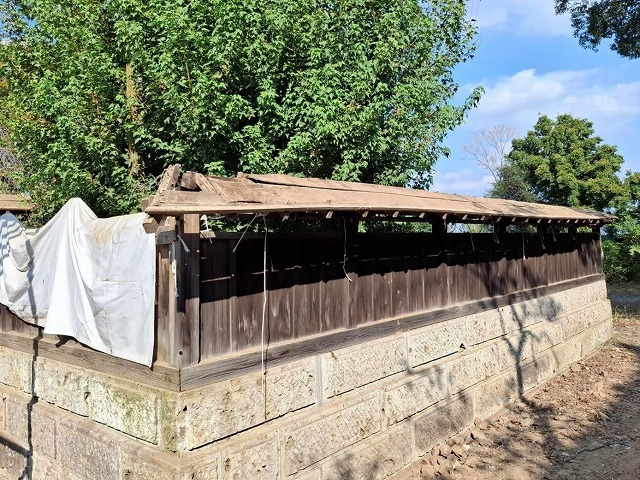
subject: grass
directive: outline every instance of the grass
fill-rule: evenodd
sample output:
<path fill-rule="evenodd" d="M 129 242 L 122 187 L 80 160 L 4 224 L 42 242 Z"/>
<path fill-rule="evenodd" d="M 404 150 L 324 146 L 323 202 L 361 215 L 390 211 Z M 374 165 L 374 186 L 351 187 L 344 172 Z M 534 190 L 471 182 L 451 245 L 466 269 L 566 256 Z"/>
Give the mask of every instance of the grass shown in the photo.
<path fill-rule="evenodd" d="M 628 282 L 624 283 L 607 284 L 608 295 L 611 300 L 613 312 L 614 316 L 627 317 L 640 316 L 640 282 Z"/>

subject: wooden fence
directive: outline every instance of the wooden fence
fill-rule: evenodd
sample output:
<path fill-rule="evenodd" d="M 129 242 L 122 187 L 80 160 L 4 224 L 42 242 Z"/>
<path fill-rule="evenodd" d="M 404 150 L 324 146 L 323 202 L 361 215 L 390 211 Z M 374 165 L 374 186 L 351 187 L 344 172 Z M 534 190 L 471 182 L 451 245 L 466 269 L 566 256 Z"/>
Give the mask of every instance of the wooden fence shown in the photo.
<path fill-rule="evenodd" d="M 265 335 L 269 344 L 335 331 L 408 314 L 531 289 L 602 272 L 600 240 L 597 233 L 565 233 L 553 235 L 506 233 L 496 236 L 492 234 L 396 234 L 357 233 L 346 243 L 343 234 L 268 234 L 266 244 L 266 280 Z M 265 301 L 264 235 L 246 235 L 240 242 L 240 235 L 228 234 L 222 237 L 202 238 L 200 245 L 200 359 L 205 360 L 227 353 L 242 351 L 260 345 Z"/>
<path fill-rule="evenodd" d="M 295 355 L 302 356 L 310 344 L 315 349 L 335 348 L 347 337 L 354 343 L 354 335 L 380 335 L 385 332 L 402 331 L 404 325 L 422 325 L 435 319 L 415 321 L 409 317 L 417 312 L 443 311 L 456 316 L 455 305 L 498 297 L 510 301 L 503 296 L 602 273 L 600 238 L 597 233 L 566 233 L 551 235 L 508 233 L 499 234 L 406 234 L 352 233 L 346 243 L 343 234 L 321 233 L 269 233 L 266 244 L 266 305 L 265 300 L 264 235 L 248 234 L 240 241 L 240 234 L 218 234 L 214 237 L 199 233 L 196 221 L 193 233 L 181 232 L 192 253 L 186 254 L 180 242 L 158 246 L 156 338 L 157 381 L 166 382 L 164 366 L 184 368 L 211 360 L 229 358 L 228 376 L 238 364 L 228 354 L 257 351 L 261 344 L 264 312 L 265 341 L 273 354 L 283 358 L 293 352 L 288 346 L 297 343 Z M 44 338 L 51 355 L 59 355 L 57 345 L 66 342 L 25 323 L 1 306 L 0 311 L 0 332 L 13 332 L 24 337 L 4 337 L 2 345 L 14 346 L 17 341 L 23 351 L 32 351 L 31 338 Z M 75 349 L 65 356 L 72 362 L 84 362 L 90 355 Z M 258 357 L 248 357 L 247 368 L 261 364 Z M 175 275 L 171 267 L 173 254 L 177 254 Z M 93 362 L 97 365 L 106 359 L 98 354 Z M 142 373 L 132 368 L 134 378 L 143 378 Z M 398 322 L 388 322 L 398 316 Z"/>

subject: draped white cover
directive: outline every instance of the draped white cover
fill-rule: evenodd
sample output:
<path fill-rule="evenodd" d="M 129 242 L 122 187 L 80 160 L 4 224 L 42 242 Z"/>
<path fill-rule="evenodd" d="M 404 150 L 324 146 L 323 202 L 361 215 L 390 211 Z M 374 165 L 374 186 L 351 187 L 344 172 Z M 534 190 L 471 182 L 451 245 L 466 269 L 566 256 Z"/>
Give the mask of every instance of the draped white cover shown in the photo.
<path fill-rule="evenodd" d="M 43 327 L 45 333 L 70 336 L 93 349 L 149 366 L 152 362 L 154 338 L 155 252 L 155 236 L 147 234 L 141 225 L 147 215 L 143 213 L 103 219 L 99 219 L 81 199 L 72 199 L 44 226 L 37 230 L 25 230 L 15 216 L 9 213 L 0 216 L 0 302 L 25 321 Z"/>

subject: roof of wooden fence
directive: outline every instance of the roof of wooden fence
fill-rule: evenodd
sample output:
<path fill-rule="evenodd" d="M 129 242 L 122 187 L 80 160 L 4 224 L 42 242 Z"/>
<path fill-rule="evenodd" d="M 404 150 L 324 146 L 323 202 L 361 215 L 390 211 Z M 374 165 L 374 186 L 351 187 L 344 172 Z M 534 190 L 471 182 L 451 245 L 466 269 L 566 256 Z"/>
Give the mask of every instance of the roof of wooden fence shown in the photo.
<path fill-rule="evenodd" d="M 19 195 L 7 194 L 0 194 L 0 213 L 8 211 L 13 212 L 28 212 L 32 210 L 33 206 L 29 201 L 27 197 Z"/>
<path fill-rule="evenodd" d="M 499 222 L 508 223 L 558 223 L 597 226 L 614 221 L 614 216 L 599 212 L 560 206 L 448 194 L 398 187 L 310 178 L 300 178 L 279 174 L 257 175 L 239 173 L 236 178 L 206 176 L 195 172 L 184 172 L 179 190 L 171 187 L 177 183 L 178 171 L 174 166 L 168 169 L 158 191 L 144 211 L 151 215 L 179 215 L 191 213 L 229 216 L 277 213 L 287 216 L 292 214 L 304 218 L 330 218 L 335 213 L 348 213 L 357 214 L 361 220 L 432 221 L 439 219 L 449 223 Z"/>

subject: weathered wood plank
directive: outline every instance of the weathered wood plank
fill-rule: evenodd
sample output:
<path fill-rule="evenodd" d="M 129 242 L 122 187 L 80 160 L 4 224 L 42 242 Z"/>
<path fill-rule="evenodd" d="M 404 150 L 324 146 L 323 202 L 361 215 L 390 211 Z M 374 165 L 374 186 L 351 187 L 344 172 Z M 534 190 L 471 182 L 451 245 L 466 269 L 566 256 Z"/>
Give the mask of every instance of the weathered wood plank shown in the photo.
<path fill-rule="evenodd" d="M 180 306 L 184 305 L 184 312 L 182 330 L 182 366 L 197 364 L 200 359 L 200 218 L 198 214 L 186 214 L 181 223 L 180 235 L 182 240 L 179 244 L 183 245 L 182 260 L 181 284 L 179 290 L 181 299 Z"/>

